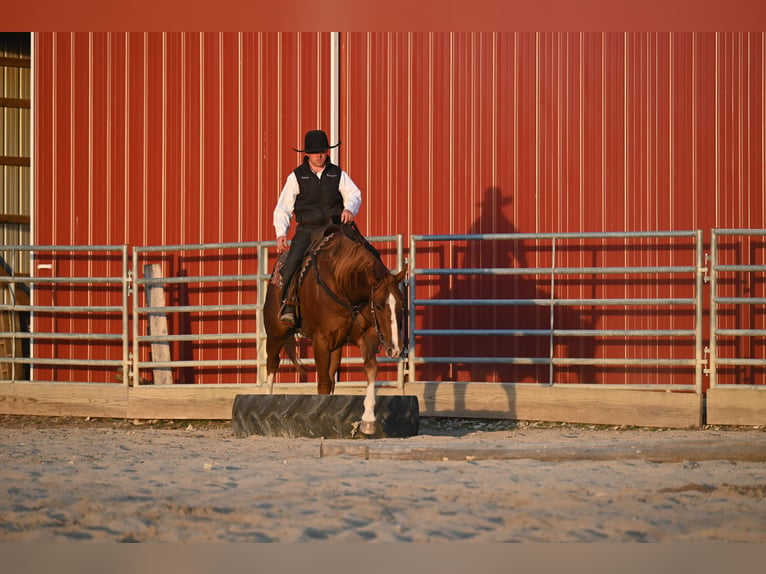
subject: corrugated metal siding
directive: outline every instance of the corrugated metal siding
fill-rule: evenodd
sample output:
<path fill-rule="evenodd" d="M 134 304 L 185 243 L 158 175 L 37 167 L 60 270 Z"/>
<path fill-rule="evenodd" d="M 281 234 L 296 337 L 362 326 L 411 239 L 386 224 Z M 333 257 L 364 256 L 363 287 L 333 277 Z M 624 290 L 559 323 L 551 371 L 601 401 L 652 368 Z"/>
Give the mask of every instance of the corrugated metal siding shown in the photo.
<path fill-rule="evenodd" d="M 36 92 L 37 133 L 36 244 L 127 244 L 132 246 L 248 241 L 273 238 L 271 212 L 285 177 L 301 158 L 291 148 L 301 146 L 304 132 L 319 126 L 329 129 L 329 34 L 247 34 L 37 33 Z M 231 256 L 166 261 L 166 273 L 226 274 L 228 268 L 253 264 Z M 236 358 L 252 350 L 209 345 L 197 359 Z M 227 296 L 217 291 L 203 294 L 189 304 L 218 304 Z M 194 326 L 201 332 L 232 331 L 231 325 L 211 321 Z M 39 355 L 80 352 L 91 355 L 91 349 L 46 349 L 38 347 Z M 73 304 L 74 294 L 58 291 L 59 304 Z M 53 297 L 41 288 L 37 303 L 44 304 Z M 89 378 L 112 380 L 111 374 L 85 374 Z M 74 273 L 70 259 L 58 273 Z M 77 331 L 82 327 L 73 322 L 58 329 Z M 45 319 L 40 316 L 37 330 L 46 330 Z M 195 382 L 211 382 L 204 375 Z"/>
<path fill-rule="evenodd" d="M 340 162 L 367 194 L 359 225 L 369 235 L 403 234 L 709 229 L 713 227 L 764 227 L 764 112 L 765 104 L 764 33 L 342 33 L 340 37 Z M 285 176 L 301 158 L 290 149 L 300 144 L 305 130 L 329 125 L 330 34 L 36 34 L 36 243 L 127 243 L 133 245 L 272 239 L 271 211 Z M 526 244 L 521 253 L 459 246 L 430 252 L 420 263 L 426 266 L 521 264 L 540 267 L 550 262 L 550 252 Z M 651 260 L 641 250 L 615 251 L 596 261 L 595 251 L 584 244 L 563 251 L 561 264 L 670 264 L 675 257 L 668 252 Z M 675 327 L 673 318 L 637 315 L 599 317 L 600 325 L 614 328 Z M 567 296 L 630 296 L 631 286 L 568 285 Z M 544 288 L 534 283 L 510 285 L 497 280 L 479 288 L 519 294 Z M 425 295 L 438 296 L 456 285 L 436 281 Z M 572 327 L 593 320 L 585 315 L 566 318 Z M 673 296 L 689 296 L 690 285 L 672 287 Z M 493 343 L 496 352 L 510 352 L 504 343 Z M 453 315 L 438 321 L 472 319 Z"/>
<path fill-rule="evenodd" d="M 464 33 L 383 34 L 351 33 L 342 35 L 343 133 L 353 134 L 344 151 L 345 167 L 364 182 L 367 193 L 366 230 L 373 234 L 403 231 L 406 216 L 406 234 L 663 230 L 764 226 L 764 38 L 763 34 L 633 33 L 468 34 Z M 626 249 L 601 254 L 584 243 L 559 252 L 560 265 L 668 265 L 694 262 L 691 250 L 674 254 L 668 249 L 653 255 L 629 242 Z M 612 329 L 691 328 L 686 318 L 634 311 L 593 317 L 586 312 L 558 318 L 567 328 L 587 327 L 591 321 Z M 485 266 L 514 262 L 507 250 L 456 245 L 421 255 L 419 263 L 422 267 Z M 500 327 L 498 318 L 473 311 L 468 318 L 456 311 L 418 318 L 434 328 L 451 325 Z M 604 284 L 567 286 L 564 297 L 632 297 L 640 286 Z M 510 293 L 520 297 L 545 292 L 545 285 L 495 280 L 469 289 Z M 487 341 L 454 342 L 440 339 L 438 352 L 421 354 L 450 355 L 487 354 Z M 545 355 L 545 344 L 504 341 L 490 344 L 494 352 L 515 356 Z M 534 267 L 549 264 L 550 252 L 527 244 L 515 257 Z M 423 292 L 422 297 L 440 297 L 460 291 L 458 282 L 442 279 Z M 501 320 L 534 328 L 537 319 L 517 310 Z M 656 296 L 690 297 L 693 284 L 674 285 Z M 634 352 L 672 358 L 668 346 L 659 340 L 653 348 Z M 603 346 L 591 351 L 605 357 L 618 356 L 624 351 Z M 642 382 L 667 380 L 667 373 L 659 369 Z M 599 382 L 631 382 L 631 376 L 605 377 Z"/>
<path fill-rule="evenodd" d="M 544 34 L 392 33 L 342 33 L 342 132 L 347 133 L 343 162 L 368 188 L 369 199 L 365 212 L 372 233 L 401 230 L 401 220 L 383 208 L 406 190 L 410 217 L 406 233 L 462 233 L 478 218 L 477 203 L 489 187 L 499 187 L 515 200 L 508 207 L 520 232 L 687 229 L 721 227 L 758 227 L 763 221 L 764 34 L 736 33 L 548 33 Z"/>
<path fill-rule="evenodd" d="M 301 158 L 290 148 L 301 145 L 304 132 L 317 126 L 327 127 L 329 120 L 329 34 L 189 34 L 185 33 L 151 34 L 42 34 L 36 35 L 38 52 L 37 87 L 38 140 L 42 177 L 36 192 L 57 206 L 55 214 L 41 201 L 37 218 L 52 225 L 41 225 L 36 243 L 122 243 L 142 245 L 252 240 L 272 236 L 271 209 L 286 174 Z"/>

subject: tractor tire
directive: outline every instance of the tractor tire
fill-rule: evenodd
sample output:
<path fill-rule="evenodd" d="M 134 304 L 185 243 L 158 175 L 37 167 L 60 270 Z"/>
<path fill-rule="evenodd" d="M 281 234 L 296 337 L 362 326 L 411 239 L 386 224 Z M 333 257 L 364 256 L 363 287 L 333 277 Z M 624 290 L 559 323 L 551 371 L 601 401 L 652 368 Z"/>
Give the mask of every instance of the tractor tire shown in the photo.
<path fill-rule="evenodd" d="M 401 438 L 417 435 L 419 426 L 419 409 L 418 398 L 414 396 L 380 396 L 376 398 L 375 412 L 376 418 L 376 432 L 372 435 L 366 435 L 358 431 L 364 409 L 364 396 L 350 395 L 236 395 L 232 406 L 232 428 L 235 436 L 240 438 L 253 435 L 284 437 L 335 438 Z"/>

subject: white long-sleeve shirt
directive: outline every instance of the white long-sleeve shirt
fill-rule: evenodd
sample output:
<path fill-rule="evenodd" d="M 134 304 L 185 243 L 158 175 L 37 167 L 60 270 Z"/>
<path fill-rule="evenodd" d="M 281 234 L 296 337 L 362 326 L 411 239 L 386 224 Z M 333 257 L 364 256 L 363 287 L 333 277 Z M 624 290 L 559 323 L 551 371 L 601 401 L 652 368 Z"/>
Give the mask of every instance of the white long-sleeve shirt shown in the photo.
<path fill-rule="evenodd" d="M 300 191 L 297 179 L 293 170 L 287 177 L 273 214 L 273 223 L 275 231 L 277 237 L 286 236 L 289 230 L 296 198 Z M 362 204 L 361 191 L 345 171 L 341 170 L 339 185 L 339 190 L 343 198 L 344 208 L 356 216 Z M 321 179 L 322 171 L 316 174 Z"/>

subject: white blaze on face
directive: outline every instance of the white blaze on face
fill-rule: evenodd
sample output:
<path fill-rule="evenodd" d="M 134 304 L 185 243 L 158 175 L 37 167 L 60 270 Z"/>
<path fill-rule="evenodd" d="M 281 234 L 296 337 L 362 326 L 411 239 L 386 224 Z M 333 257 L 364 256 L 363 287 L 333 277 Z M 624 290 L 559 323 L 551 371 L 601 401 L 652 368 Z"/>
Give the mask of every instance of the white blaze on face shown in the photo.
<path fill-rule="evenodd" d="M 391 324 L 392 342 L 395 349 L 399 350 L 400 348 L 398 321 L 397 317 L 396 306 L 396 300 L 393 294 L 389 294 L 387 301 L 389 308 L 391 319 Z"/>

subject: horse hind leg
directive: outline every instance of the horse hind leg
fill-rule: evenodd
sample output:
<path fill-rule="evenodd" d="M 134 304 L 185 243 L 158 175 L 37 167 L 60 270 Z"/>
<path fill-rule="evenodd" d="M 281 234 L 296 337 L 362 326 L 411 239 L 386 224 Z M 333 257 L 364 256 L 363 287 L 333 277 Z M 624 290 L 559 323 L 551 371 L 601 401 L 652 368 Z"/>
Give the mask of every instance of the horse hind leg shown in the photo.
<path fill-rule="evenodd" d="M 269 337 L 266 344 L 267 358 L 266 370 L 267 376 L 266 382 L 269 388 L 269 394 L 273 394 L 273 387 L 276 375 L 280 365 L 280 354 L 283 348 L 291 362 L 298 368 L 301 373 L 305 370 L 297 357 L 297 351 L 295 339 L 291 332 L 287 332 L 283 337 L 275 336 Z"/>
<path fill-rule="evenodd" d="M 284 345 L 284 340 L 276 338 L 268 338 L 266 346 L 267 353 L 266 374 L 266 383 L 269 390 L 269 394 L 273 394 L 273 387 L 276 374 L 280 364 L 280 354 L 281 350 Z"/>

